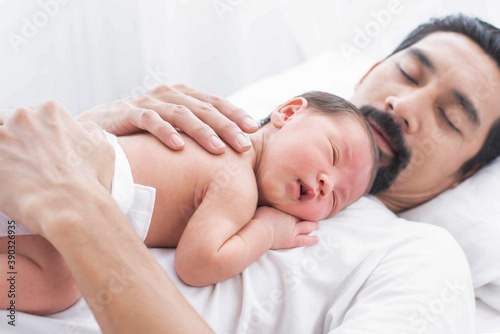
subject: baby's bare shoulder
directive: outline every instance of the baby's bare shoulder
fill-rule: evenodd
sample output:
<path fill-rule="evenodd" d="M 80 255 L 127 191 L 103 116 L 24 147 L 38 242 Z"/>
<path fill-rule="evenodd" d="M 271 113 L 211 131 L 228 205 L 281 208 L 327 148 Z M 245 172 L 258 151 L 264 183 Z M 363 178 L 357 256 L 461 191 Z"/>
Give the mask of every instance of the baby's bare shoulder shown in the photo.
<path fill-rule="evenodd" d="M 257 194 L 257 184 L 251 161 L 242 156 L 238 153 L 232 151 L 216 157 L 215 167 L 212 171 L 210 179 L 211 179 L 211 184 L 225 189 L 230 192 L 236 192 L 254 196 Z"/>
<path fill-rule="evenodd" d="M 251 159 L 243 154 L 232 151 L 226 151 L 223 155 L 211 156 L 214 161 L 212 167 L 216 167 L 210 171 L 208 186 L 205 196 L 210 200 L 209 202 L 218 206 L 222 205 L 227 208 L 231 207 L 231 211 L 239 211 L 239 214 L 249 219 L 253 216 L 258 200 L 258 193 L 256 180 Z"/>

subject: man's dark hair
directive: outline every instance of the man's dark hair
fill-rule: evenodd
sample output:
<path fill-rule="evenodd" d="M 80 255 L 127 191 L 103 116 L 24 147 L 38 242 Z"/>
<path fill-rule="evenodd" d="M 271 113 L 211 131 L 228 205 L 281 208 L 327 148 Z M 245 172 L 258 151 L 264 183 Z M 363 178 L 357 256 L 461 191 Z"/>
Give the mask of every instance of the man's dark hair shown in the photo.
<path fill-rule="evenodd" d="M 411 46 L 430 34 L 436 32 L 453 32 L 461 34 L 467 37 L 477 44 L 488 55 L 495 61 L 500 71 L 500 30 L 492 25 L 474 17 L 466 16 L 462 14 L 457 14 L 444 17 L 431 19 L 430 21 L 419 26 L 409 34 L 393 52 L 389 57 L 398 52 Z M 466 176 L 470 172 L 490 162 L 500 155 L 500 117 L 492 126 L 486 139 L 484 144 L 477 154 L 464 163 L 458 171 L 460 177 Z M 495 93 L 500 94 L 500 92 Z"/>
<path fill-rule="evenodd" d="M 374 162 L 370 183 L 365 192 L 366 194 L 371 189 L 377 173 L 378 167 L 378 147 L 370 127 L 360 110 L 350 102 L 333 94 L 319 91 L 312 91 L 296 96 L 297 97 L 303 97 L 307 102 L 309 108 L 316 112 L 331 114 L 355 116 L 363 127 L 365 131 L 370 137 L 370 144 Z M 260 127 L 270 122 L 272 113 L 260 121 Z"/>

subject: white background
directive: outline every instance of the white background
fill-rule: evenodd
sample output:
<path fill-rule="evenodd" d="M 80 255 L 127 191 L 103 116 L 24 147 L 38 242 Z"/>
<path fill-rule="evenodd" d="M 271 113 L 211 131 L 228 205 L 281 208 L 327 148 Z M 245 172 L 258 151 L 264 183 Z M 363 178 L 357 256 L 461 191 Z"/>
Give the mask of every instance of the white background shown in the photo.
<path fill-rule="evenodd" d="M 11 107 L 36 104 L 50 98 L 59 99 L 74 115 L 93 105 L 139 93 L 160 83 L 172 84 L 182 82 L 203 90 L 225 96 L 261 78 L 278 73 L 315 56 L 328 49 L 344 53 L 346 48 L 355 51 L 345 57 L 369 56 L 378 61 L 387 55 L 413 27 L 431 17 L 460 12 L 475 15 L 500 27 L 500 1 L 432 0 L 338 0 L 334 1 L 306 0 L 52 0 L 29 1 L 5 0 L 0 3 L 0 107 Z"/>

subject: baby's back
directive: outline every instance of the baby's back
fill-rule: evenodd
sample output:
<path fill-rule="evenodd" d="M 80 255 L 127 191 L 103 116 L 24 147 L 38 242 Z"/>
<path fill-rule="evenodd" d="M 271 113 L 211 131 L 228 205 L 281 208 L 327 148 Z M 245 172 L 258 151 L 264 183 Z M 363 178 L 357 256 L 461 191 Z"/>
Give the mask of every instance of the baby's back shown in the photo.
<path fill-rule="evenodd" d="M 255 204 L 250 201 L 248 205 L 255 209 L 257 189 L 252 166 L 252 152 L 240 154 L 228 148 L 223 155 L 214 155 L 207 152 L 192 139 L 184 135 L 183 140 L 187 143 L 182 151 L 173 151 L 169 149 L 155 137 L 149 134 L 142 133 L 133 135 L 119 137 L 118 139 L 129 161 L 135 183 L 156 188 L 156 199 L 150 228 L 145 242 L 150 247 L 175 247 L 187 223 L 202 201 L 209 187 L 218 187 L 222 189 L 233 184 L 240 184 L 244 180 L 244 188 L 250 195 L 255 194 Z"/>

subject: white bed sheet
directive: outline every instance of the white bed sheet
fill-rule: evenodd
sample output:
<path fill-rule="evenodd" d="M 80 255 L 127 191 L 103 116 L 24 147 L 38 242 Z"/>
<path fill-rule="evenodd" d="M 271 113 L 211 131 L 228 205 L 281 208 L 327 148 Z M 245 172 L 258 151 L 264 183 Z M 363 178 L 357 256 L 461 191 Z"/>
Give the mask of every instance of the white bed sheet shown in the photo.
<path fill-rule="evenodd" d="M 153 249 L 152 253 L 193 306 L 218 334 L 318 334 L 365 333 L 369 332 L 388 333 L 473 333 L 474 298 L 470 276 L 465 257 L 457 244 L 444 229 L 426 224 L 419 224 L 399 219 L 376 200 L 363 198 L 331 219 L 324 221 L 316 233 L 321 241 L 319 245 L 282 251 L 269 251 L 240 275 L 213 286 L 195 288 L 184 285 L 175 274 L 173 249 Z M 68 310 L 46 317 L 17 313 L 16 328 L 7 326 L 5 310 L 0 312 L 0 333 L 71 333 L 88 334 L 101 333 L 86 304 L 82 300 Z M 439 317 L 427 321 L 425 317 L 434 305 L 441 305 Z"/>

